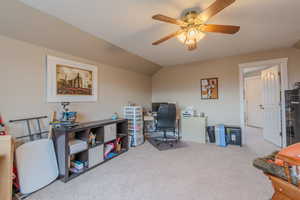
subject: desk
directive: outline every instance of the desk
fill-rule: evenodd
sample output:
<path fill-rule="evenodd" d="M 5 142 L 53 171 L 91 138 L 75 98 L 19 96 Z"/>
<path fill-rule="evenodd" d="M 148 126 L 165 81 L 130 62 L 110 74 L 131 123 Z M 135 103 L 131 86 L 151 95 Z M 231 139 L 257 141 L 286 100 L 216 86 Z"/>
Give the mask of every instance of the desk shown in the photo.
<path fill-rule="evenodd" d="M 0 194 L 1 200 L 10 200 L 12 196 L 12 180 L 13 176 L 12 172 L 13 164 L 13 147 L 12 140 L 11 136 L 0 136 Z"/>
<path fill-rule="evenodd" d="M 300 143 L 299 143 L 292 145 L 285 148 L 278 153 L 276 157 L 279 159 L 289 163 L 291 165 L 300 166 Z"/>
<path fill-rule="evenodd" d="M 297 175 L 300 175 L 299 164 L 300 166 L 300 143 L 298 143 L 285 148 L 279 152 L 276 156 L 276 158 L 282 160 L 284 163 L 285 174 L 288 178 L 288 182 L 286 182 L 286 180 L 279 178 L 269 174 L 265 174 L 271 179 L 273 187 L 275 191 L 275 192 L 272 199 L 275 200 L 300 200 L 300 182 L 298 178 L 298 186 L 292 184 L 292 180 L 291 175 L 290 166 L 298 166 L 297 170 L 296 171 Z"/>
<path fill-rule="evenodd" d="M 181 121 L 182 133 L 182 139 L 185 141 L 189 141 L 196 142 L 200 143 L 205 144 L 207 140 L 206 128 L 207 124 L 207 118 L 205 117 L 183 117 Z"/>
<path fill-rule="evenodd" d="M 300 175 L 300 169 L 299 171 L 300 161 L 300 143 L 298 143 L 287 147 L 280 151 L 276 156 L 276 158 L 282 160 L 284 163 L 285 172 L 288 178 L 288 182 L 291 183 L 291 175 L 289 167 L 292 166 L 297 166 L 297 174 Z M 298 186 L 300 190 L 300 188 L 300 179 L 298 183 Z M 299 195 L 300 193 L 300 191 L 299 190 Z"/>

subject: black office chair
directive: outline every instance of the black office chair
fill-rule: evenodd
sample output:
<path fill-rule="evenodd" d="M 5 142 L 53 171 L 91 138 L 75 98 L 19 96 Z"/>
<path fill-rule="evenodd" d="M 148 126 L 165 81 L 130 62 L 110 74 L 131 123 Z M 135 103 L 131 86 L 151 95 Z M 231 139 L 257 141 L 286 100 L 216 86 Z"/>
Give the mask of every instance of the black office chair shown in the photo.
<path fill-rule="evenodd" d="M 162 143 L 167 143 L 171 145 L 171 146 L 175 143 L 173 142 L 178 142 L 179 138 L 179 136 L 180 135 L 176 134 L 176 105 L 174 104 L 161 104 L 159 108 L 157 114 L 157 120 L 156 127 L 157 131 L 161 131 L 163 132 L 163 136 L 161 137 L 156 137 L 155 140 L 158 141 L 157 145 L 159 145 Z M 173 132 L 174 134 L 174 136 L 167 135 L 167 132 Z"/>

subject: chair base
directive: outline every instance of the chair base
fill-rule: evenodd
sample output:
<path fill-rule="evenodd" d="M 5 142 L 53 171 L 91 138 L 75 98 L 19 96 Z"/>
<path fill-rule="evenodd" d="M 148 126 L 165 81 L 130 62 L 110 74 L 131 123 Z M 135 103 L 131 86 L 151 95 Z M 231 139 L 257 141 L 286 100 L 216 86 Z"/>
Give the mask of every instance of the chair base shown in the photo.
<path fill-rule="evenodd" d="M 179 137 L 178 136 L 168 136 L 166 132 L 167 131 L 164 131 L 164 135 L 161 137 L 155 137 L 155 141 L 158 141 L 157 145 L 159 146 L 159 145 L 163 143 L 167 143 L 171 146 L 172 146 L 179 141 Z M 174 130 L 174 135 L 175 135 L 175 131 Z"/>

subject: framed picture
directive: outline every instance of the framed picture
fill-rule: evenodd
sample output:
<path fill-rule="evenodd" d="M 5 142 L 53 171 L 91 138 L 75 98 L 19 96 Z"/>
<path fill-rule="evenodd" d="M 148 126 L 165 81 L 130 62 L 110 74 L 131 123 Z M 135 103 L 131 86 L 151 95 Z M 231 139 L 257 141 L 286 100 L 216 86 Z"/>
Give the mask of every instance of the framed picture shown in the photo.
<path fill-rule="evenodd" d="M 51 56 L 47 56 L 47 102 L 88 102 L 97 101 L 97 67 L 90 65 L 77 62 L 56 57 Z"/>
<path fill-rule="evenodd" d="M 205 100 L 210 99 L 218 99 L 218 78 L 208 78 L 206 79 L 201 79 L 201 99 Z"/>

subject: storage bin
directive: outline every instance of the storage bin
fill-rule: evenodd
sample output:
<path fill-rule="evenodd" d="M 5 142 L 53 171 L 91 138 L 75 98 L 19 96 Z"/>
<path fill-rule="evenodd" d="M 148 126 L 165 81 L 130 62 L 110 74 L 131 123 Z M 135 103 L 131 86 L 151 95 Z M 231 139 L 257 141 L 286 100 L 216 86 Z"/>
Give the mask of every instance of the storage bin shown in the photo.
<path fill-rule="evenodd" d="M 104 161 L 104 152 L 103 154 L 104 149 L 104 145 L 100 145 L 89 149 L 88 154 L 88 162 L 89 160 L 88 166 L 89 168 L 101 163 L 102 162 Z"/>
<path fill-rule="evenodd" d="M 104 142 L 108 142 L 116 139 L 117 132 L 116 128 L 116 124 L 110 124 L 112 125 L 108 125 L 104 126 Z"/>
<path fill-rule="evenodd" d="M 240 127 L 226 127 L 226 132 L 228 140 L 228 143 L 232 145 L 237 145 L 242 146 L 242 132 Z"/>
<path fill-rule="evenodd" d="M 213 126 L 208 126 L 207 129 L 208 136 L 209 138 L 209 142 L 211 143 L 215 143 L 215 139 L 216 141 L 215 136 L 215 127 Z"/>
<path fill-rule="evenodd" d="M 70 140 L 69 144 L 70 154 L 75 154 L 82 151 L 86 150 L 88 147 L 88 145 L 86 141 L 75 139 L 71 139 L 73 140 Z"/>
<path fill-rule="evenodd" d="M 225 147 L 227 146 L 226 138 L 225 127 L 224 125 L 217 125 L 215 128 L 216 143 L 218 146 Z"/>

